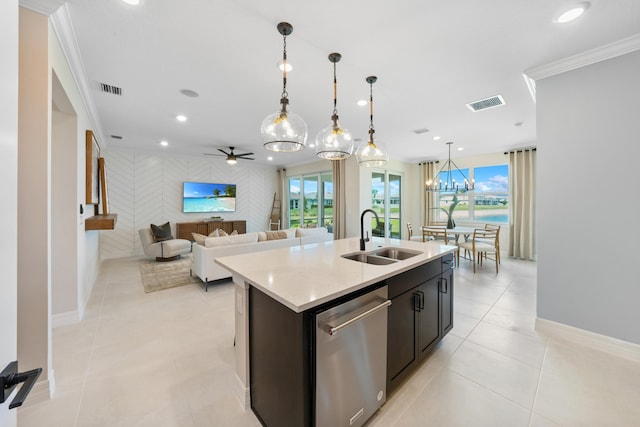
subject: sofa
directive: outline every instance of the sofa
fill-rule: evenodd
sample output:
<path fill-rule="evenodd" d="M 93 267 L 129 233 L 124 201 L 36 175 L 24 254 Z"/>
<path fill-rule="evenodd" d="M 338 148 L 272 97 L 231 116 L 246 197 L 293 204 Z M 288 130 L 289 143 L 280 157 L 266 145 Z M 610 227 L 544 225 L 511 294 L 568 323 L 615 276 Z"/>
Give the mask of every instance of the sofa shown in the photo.
<path fill-rule="evenodd" d="M 216 257 L 230 256 L 281 248 L 297 246 L 333 240 L 333 235 L 324 227 L 306 229 L 296 228 L 278 231 L 254 232 L 250 233 L 217 237 L 206 237 L 204 244 L 194 244 L 191 259 L 191 274 L 200 278 L 204 283 L 206 292 L 209 285 L 212 281 L 231 277 L 231 273 L 215 262 Z"/>

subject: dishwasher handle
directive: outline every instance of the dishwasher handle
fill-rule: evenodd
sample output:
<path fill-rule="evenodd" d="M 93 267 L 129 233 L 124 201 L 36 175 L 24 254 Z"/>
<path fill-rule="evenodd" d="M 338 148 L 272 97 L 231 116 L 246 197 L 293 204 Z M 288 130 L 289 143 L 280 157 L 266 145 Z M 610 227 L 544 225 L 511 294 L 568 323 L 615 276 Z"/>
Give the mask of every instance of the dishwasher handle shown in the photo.
<path fill-rule="evenodd" d="M 334 335 L 340 330 L 374 313 L 391 305 L 393 301 L 387 300 L 380 304 L 352 318 L 334 327 L 329 326 L 328 331 L 329 335 Z"/>

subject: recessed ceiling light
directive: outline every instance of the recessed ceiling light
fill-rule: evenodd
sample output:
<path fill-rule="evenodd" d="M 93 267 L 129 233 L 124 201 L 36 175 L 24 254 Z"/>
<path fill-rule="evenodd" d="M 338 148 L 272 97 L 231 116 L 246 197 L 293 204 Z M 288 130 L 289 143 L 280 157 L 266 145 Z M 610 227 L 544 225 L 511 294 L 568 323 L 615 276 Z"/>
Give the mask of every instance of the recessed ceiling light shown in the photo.
<path fill-rule="evenodd" d="M 178 121 L 183 122 L 187 121 L 187 117 L 183 115 L 177 115 L 176 118 Z"/>
<path fill-rule="evenodd" d="M 164 147 L 168 146 L 170 144 L 166 141 L 164 140 L 160 142 L 160 145 Z"/>
<path fill-rule="evenodd" d="M 464 149 L 464 147 L 458 147 L 457 150 L 459 151 L 463 151 Z"/>
<path fill-rule="evenodd" d="M 441 139 L 441 137 L 439 136 L 435 136 L 434 135 L 433 140 L 437 141 Z"/>
<path fill-rule="evenodd" d="M 361 99 L 362 100 L 358 100 L 357 103 L 358 106 L 366 106 L 368 102 L 367 100 Z"/>
<path fill-rule="evenodd" d="M 194 98 L 199 96 L 200 95 L 196 92 L 192 90 L 188 89 L 184 89 L 179 92 L 186 96 Z"/>
<path fill-rule="evenodd" d="M 282 60 L 280 61 L 278 61 L 277 66 L 280 71 L 284 71 L 284 64 Z M 288 61 L 287 63 L 286 72 L 291 72 L 293 68 L 291 64 Z"/>
<path fill-rule="evenodd" d="M 591 4 L 588 2 L 583 2 L 578 4 L 572 8 L 564 12 L 559 16 L 558 16 L 554 22 L 562 24 L 570 22 L 576 19 L 582 15 Z"/>
<path fill-rule="evenodd" d="M 272 156 L 268 156 L 267 160 L 272 161 L 273 159 L 273 157 Z"/>
<path fill-rule="evenodd" d="M 141 0 L 122 0 L 123 2 L 128 4 L 131 5 L 139 5 L 140 1 Z"/>
<path fill-rule="evenodd" d="M 309 149 L 310 148 L 314 148 L 315 147 L 315 143 L 312 143 L 312 142 L 308 144 Z"/>

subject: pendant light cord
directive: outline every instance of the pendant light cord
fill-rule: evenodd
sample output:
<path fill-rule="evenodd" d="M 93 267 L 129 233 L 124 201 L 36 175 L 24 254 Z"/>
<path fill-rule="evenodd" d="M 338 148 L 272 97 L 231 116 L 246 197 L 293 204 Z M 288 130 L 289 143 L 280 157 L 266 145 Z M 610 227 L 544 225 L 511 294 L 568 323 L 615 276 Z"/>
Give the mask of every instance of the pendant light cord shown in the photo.
<path fill-rule="evenodd" d="M 281 96 L 283 98 L 287 98 L 288 94 L 286 89 L 287 79 L 287 61 L 286 40 L 286 35 L 283 35 L 283 90 Z"/>
<path fill-rule="evenodd" d="M 337 115 L 337 85 L 336 66 L 336 62 L 333 62 L 333 66 L 334 82 L 333 87 L 334 91 L 333 102 L 334 107 L 333 111 L 333 115 Z"/>

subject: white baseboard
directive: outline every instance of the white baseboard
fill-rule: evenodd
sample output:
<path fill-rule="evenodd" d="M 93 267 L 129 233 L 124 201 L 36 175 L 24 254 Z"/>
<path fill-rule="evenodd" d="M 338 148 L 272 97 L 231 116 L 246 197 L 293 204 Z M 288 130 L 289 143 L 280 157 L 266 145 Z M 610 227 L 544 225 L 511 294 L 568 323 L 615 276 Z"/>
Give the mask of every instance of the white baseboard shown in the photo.
<path fill-rule="evenodd" d="M 236 381 L 235 382 L 234 392 L 243 410 L 250 410 L 251 407 L 250 402 L 250 391 L 249 387 L 246 387 L 240 379 L 236 373 L 234 376 Z"/>
<path fill-rule="evenodd" d="M 544 319 L 536 318 L 536 322 L 535 329 L 549 337 L 569 341 L 576 344 L 582 345 L 602 351 L 612 355 L 640 363 L 640 345 L 577 328 L 564 324 Z"/>
<path fill-rule="evenodd" d="M 39 403 L 49 400 L 54 393 L 55 387 L 54 371 L 52 369 L 49 373 L 49 379 L 37 382 L 36 382 L 21 408 L 30 407 Z"/>
<path fill-rule="evenodd" d="M 61 313 L 52 315 L 52 328 L 55 328 L 72 324 L 78 323 L 80 320 L 80 315 L 78 311 L 74 310 L 69 312 Z"/>

